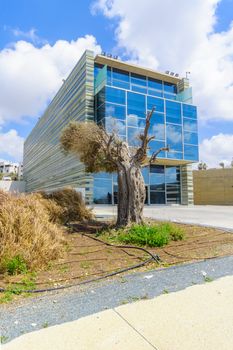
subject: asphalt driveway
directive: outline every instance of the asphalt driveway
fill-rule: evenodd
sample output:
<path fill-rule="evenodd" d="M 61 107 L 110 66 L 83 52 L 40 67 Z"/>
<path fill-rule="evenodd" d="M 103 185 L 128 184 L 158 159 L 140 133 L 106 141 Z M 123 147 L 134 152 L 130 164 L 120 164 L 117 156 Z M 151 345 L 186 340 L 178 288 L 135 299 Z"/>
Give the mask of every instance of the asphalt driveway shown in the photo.
<path fill-rule="evenodd" d="M 233 231 L 233 206 L 189 206 L 173 205 L 169 206 L 163 205 L 154 205 L 150 206 L 145 206 L 144 211 L 144 217 L 162 220 L 167 220 L 185 223 L 202 225 L 221 228 L 231 230 Z M 117 206 L 103 205 L 97 205 L 93 207 L 93 208 L 96 215 L 100 217 L 103 216 L 112 216 L 116 215 L 117 210 Z"/>

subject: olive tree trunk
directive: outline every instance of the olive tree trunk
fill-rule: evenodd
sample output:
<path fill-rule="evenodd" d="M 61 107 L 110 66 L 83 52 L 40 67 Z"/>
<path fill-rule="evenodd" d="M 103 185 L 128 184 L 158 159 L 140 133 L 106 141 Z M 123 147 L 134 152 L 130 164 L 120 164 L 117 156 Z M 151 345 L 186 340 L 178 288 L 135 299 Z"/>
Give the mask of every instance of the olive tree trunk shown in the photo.
<path fill-rule="evenodd" d="M 143 222 L 143 210 L 145 199 L 145 185 L 143 177 L 141 171 L 141 166 L 136 164 L 128 166 L 121 167 L 118 170 L 118 210 L 117 225 L 118 227 L 125 226 L 135 223 L 139 224 Z"/>

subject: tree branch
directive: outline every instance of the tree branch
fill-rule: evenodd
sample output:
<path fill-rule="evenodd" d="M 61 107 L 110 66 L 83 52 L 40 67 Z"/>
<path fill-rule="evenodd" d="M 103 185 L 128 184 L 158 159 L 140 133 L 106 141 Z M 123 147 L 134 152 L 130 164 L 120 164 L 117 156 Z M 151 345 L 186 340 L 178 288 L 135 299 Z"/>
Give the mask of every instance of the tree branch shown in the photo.
<path fill-rule="evenodd" d="M 148 144 L 151 140 L 155 138 L 154 136 L 148 138 L 148 133 L 150 125 L 150 121 L 153 114 L 155 110 L 155 108 L 154 106 L 150 112 L 147 112 L 146 120 L 146 124 L 144 129 L 144 133 L 141 135 L 140 136 L 141 141 L 142 139 L 142 143 L 141 145 L 137 150 L 136 154 L 134 156 L 134 160 L 141 162 L 144 160 L 147 155 L 147 148 Z"/>
<path fill-rule="evenodd" d="M 169 153 L 169 147 L 163 147 L 159 149 L 153 153 L 149 161 L 149 165 L 150 164 L 155 161 L 159 153 L 163 151 L 168 151 Z"/>

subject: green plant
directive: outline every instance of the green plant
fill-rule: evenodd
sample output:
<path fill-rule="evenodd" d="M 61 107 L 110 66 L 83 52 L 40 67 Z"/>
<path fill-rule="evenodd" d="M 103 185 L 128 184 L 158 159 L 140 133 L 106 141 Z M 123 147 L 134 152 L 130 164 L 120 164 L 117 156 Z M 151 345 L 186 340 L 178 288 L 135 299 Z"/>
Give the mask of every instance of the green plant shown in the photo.
<path fill-rule="evenodd" d="M 47 328 L 49 325 L 49 323 L 47 321 L 43 323 L 42 326 L 43 328 Z"/>
<path fill-rule="evenodd" d="M 24 273 L 24 274 L 27 273 L 28 269 L 27 270 L 27 265 L 23 257 L 19 255 L 17 255 L 11 258 L 5 258 L 3 262 L 3 269 L 10 275 L 14 275 Z"/>
<path fill-rule="evenodd" d="M 91 264 L 90 262 L 84 261 L 86 262 L 81 262 L 80 265 L 80 267 L 86 269 L 90 268 Z"/>
<path fill-rule="evenodd" d="M 213 280 L 214 279 L 208 276 L 205 276 L 204 278 L 205 282 L 212 282 Z"/>
<path fill-rule="evenodd" d="M 170 223 L 160 223 L 162 224 L 144 225 L 134 225 L 127 229 L 123 230 L 122 229 L 114 233 L 110 239 L 119 241 L 123 243 L 130 244 L 134 244 L 142 246 L 156 247 L 160 247 L 168 244 L 171 239 L 175 241 L 184 239 L 184 233 L 182 229 Z"/>
<path fill-rule="evenodd" d="M 8 338 L 7 336 L 1 335 L 0 338 L 0 344 L 2 344 L 6 342 Z"/>

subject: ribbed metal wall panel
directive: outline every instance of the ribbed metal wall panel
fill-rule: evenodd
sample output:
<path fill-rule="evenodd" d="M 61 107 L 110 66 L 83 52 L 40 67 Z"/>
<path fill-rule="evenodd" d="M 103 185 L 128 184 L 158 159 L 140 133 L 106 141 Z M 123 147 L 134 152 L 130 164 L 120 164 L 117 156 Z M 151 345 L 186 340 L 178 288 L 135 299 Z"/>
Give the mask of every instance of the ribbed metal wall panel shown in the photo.
<path fill-rule="evenodd" d="M 39 120 L 25 142 L 24 149 L 24 179 L 26 182 L 26 192 L 43 190 L 50 191 L 66 186 L 79 187 L 85 188 L 87 201 L 91 200 L 93 183 L 92 176 L 85 173 L 85 167 L 78 159 L 73 156 L 64 154 L 61 149 L 59 140 L 63 129 L 70 121 L 74 120 L 81 121 L 94 119 L 94 52 L 87 50 L 76 65 L 46 110 L 44 114 Z"/>

